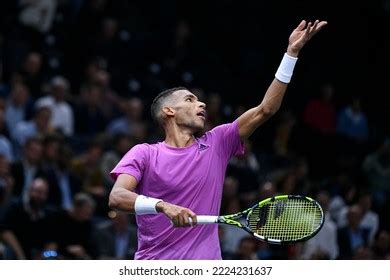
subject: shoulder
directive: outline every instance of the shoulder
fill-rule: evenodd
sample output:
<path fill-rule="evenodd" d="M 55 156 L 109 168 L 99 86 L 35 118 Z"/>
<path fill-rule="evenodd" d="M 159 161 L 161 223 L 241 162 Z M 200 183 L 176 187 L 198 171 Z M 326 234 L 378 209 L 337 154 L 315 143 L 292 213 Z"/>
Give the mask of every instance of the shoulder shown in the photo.
<path fill-rule="evenodd" d="M 134 146 L 129 150 L 125 156 L 130 157 L 128 156 L 132 157 L 136 156 L 137 157 L 147 157 L 152 153 L 160 148 L 160 147 L 159 143 L 155 144 L 141 143 L 143 144 L 138 144 Z"/>
<path fill-rule="evenodd" d="M 230 130 L 235 130 L 233 129 L 238 128 L 237 121 L 234 121 L 234 122 L 222 124 L 215 127 L 208 131 L 204 134 L 205 137 L 213 135 L 217 135 L 222 134 L 222 135 Z"/>
<path fill-rule="evenodd" d="M 131 150 L 137 151 L 141 151 L 146 152 L 156 148 L 155 146 L 158 144 L 154 144 L 142 143 L 143 144 L 138 144 L 132 147 Z"/>

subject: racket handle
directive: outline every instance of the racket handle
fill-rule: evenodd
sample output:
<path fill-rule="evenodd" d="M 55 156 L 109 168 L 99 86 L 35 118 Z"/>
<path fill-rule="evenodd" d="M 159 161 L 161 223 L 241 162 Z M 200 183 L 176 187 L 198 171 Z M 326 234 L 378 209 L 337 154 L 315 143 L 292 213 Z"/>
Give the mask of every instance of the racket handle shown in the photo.
<path fill-rule="evenodd" d="M 201 215 L 198 215 L 197 218 L 197 223 L 200 224 L 213 224 L 218 223 L 218 216 Z M 190 220 L 191 222 L 191 218 L 189 218 Z"/>

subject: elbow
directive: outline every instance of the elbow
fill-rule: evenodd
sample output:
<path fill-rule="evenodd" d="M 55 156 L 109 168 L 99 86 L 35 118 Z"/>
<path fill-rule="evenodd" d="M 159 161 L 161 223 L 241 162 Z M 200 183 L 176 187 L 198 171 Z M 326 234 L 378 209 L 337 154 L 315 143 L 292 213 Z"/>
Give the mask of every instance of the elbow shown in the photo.
<path fill-rule="evenodd" d="M 116 197 L 115 193 L 111 192 L 109 198 L 108 205 L 110 209 L 116 209 L 118 207 L 119 203 Z"/>
<path fill-rule="evenodd" d="M 260 109 L 260 114 L 267 119 L 271 117 L 278 111 L 279 107 L 275 108 L 277 107 L 265 106 L 261 106 Z"/>

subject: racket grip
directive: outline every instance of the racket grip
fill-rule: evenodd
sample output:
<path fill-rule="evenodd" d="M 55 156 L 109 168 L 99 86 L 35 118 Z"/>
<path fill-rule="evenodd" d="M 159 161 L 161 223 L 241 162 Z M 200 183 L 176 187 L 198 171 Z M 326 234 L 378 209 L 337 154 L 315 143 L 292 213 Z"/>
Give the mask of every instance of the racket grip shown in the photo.
<path fill-rule="evenodd" d="M 213 224 L 218 223 L 218 216 L 201 215 L 198 215 L 197 218 L 197 223 L 200 224 Z M 191 218 L 189 218 L 190 220 L 191 222 Z"/>

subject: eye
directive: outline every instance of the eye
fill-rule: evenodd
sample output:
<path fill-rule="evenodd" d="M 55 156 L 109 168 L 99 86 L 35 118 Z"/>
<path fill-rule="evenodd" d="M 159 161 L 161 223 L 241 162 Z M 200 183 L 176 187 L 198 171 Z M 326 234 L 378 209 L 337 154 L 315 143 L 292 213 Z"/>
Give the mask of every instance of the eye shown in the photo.
<path fill-rule="evenodd" d="M 191 103 L 192 99 L 193 98 L 189 97 L 185 99 L 186 103 L 188 101 L 190 101 Z"/>

